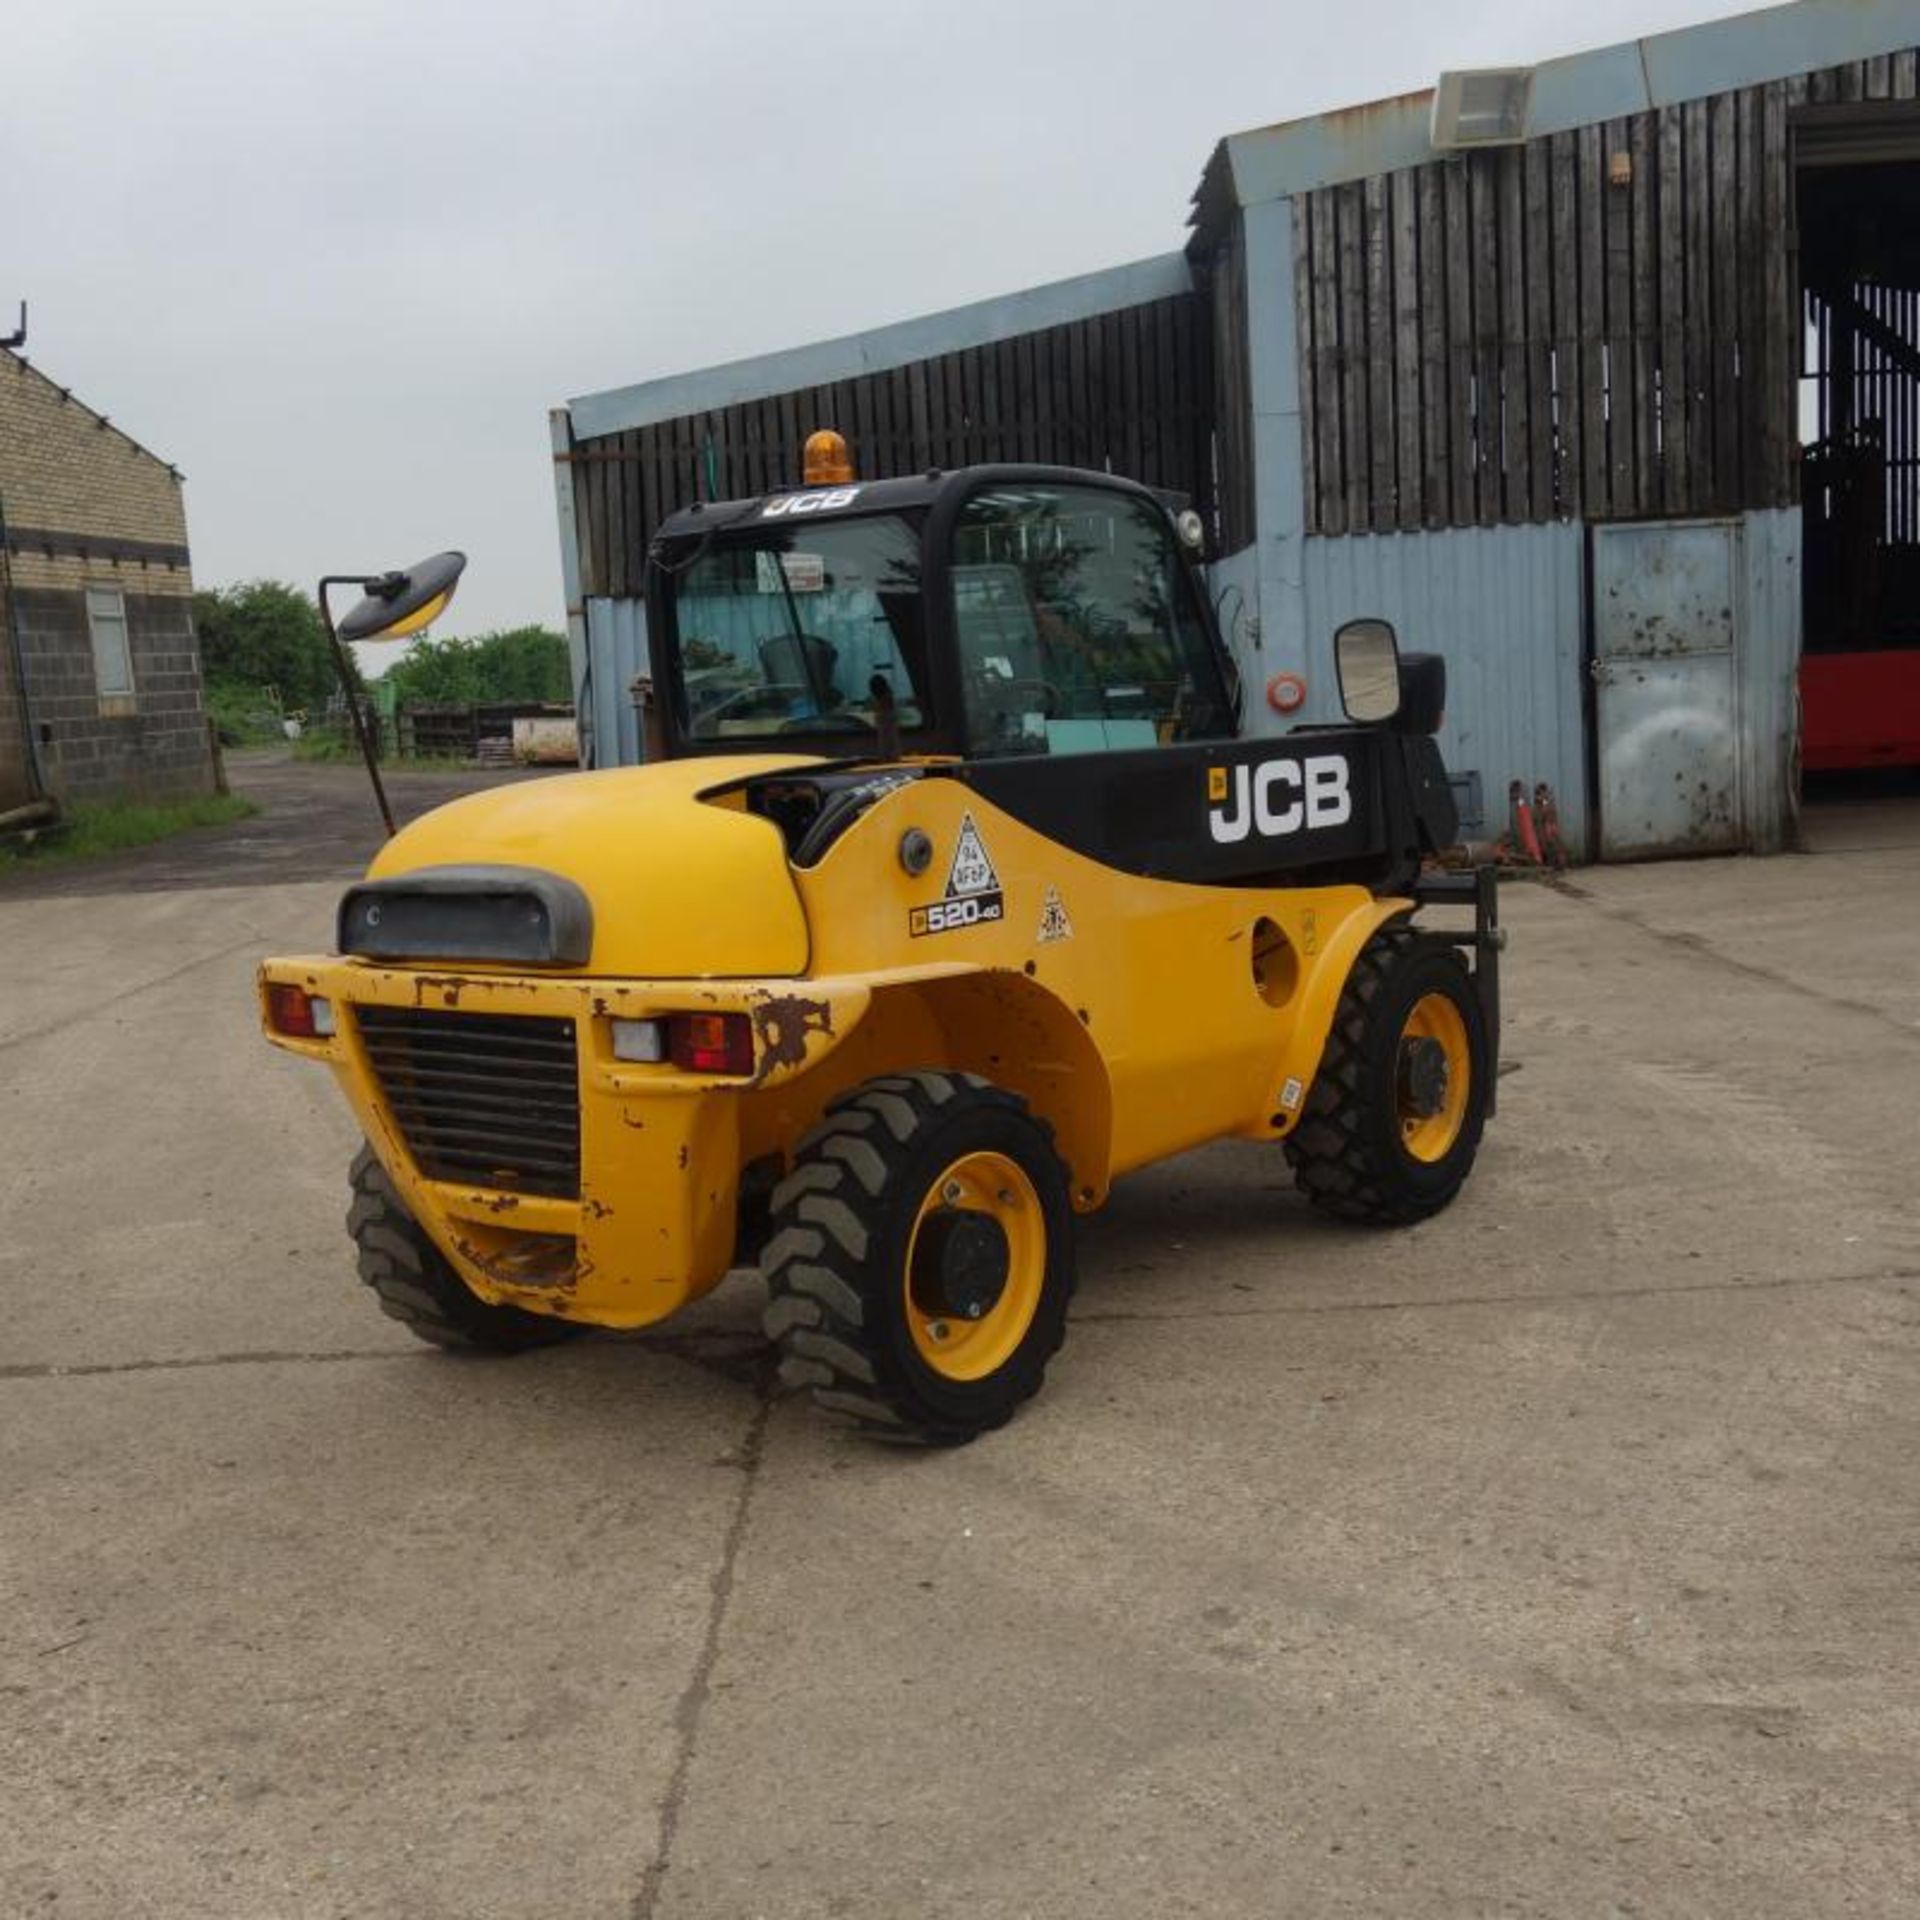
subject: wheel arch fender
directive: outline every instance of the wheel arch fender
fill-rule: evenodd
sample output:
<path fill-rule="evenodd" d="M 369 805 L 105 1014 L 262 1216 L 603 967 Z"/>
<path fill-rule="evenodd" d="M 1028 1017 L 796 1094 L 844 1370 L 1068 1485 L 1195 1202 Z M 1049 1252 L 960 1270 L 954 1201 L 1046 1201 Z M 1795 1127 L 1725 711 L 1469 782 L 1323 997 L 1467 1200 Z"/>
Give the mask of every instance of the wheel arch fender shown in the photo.
<path fill-rule="evenodd" d="M 1024 1098 L 1031 1112 L 1051 1130 L 1055 1148 L 1068 1169 L 1070 1197 L 1076 1211 L 1091 1211 L 1104 1201 L 1110 1184 L 1113 1134 L 1113 1093 L 1106 1062 L 1079 1017 L 1052 993 L 1022 973 L 1006 969 L 987 969 L 898 984 L 876 988 L 869 1017 L 884 1024 L 891 1015 L 908 1016 L 923 1032 L 929 1024 L 941 1033 L 943 1059 L 936 1064 L 975 1074 Z"/>
<path fill-rule="evenodd" d="M 1292 1032 L 1282 1054 L 1279 1088 L 1271 1125 L 1259 1129 L 1261 1137 L 1272 1138 L 1290 1132 L 1305 1110 L 1305 1096 L 1318 1072 L 1336 1013 L 1354 965 L 1369 941 L 1384 928 L 1408 920 L 1416 906 L 1412 900 L 1392 896 L 1372 900 L 1345 916 L 1328 936 L 1306 973 Z"/>

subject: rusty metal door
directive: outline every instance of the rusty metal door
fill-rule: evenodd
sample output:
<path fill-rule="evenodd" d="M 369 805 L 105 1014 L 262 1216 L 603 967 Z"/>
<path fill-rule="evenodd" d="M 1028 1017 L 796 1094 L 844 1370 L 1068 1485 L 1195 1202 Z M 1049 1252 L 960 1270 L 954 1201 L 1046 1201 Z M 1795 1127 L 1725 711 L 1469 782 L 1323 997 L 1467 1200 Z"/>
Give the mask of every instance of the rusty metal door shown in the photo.
<path fill-rule="evenodd" d="M 1608 525 L 1592 529 L 1593 657 L 1599 776 L 1599 849 L 1604 860 L 1729 850 L 1742 844 L 1739 792 L 1736 662 L 1740 525 L 1735 519 Z"/>

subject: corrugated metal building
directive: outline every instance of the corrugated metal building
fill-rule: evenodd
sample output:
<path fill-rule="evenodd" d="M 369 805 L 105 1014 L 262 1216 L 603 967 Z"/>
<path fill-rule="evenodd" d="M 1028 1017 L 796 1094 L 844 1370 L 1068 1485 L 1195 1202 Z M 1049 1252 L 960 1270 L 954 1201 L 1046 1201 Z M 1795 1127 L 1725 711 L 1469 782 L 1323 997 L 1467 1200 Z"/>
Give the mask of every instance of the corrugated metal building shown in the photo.
<path fill-rule="evenodd" d="M 651 526 L 684 502 L 789 485 L 808 429 L 838 425 L 870 474 L 1007 457 L 1111 468 L 1193 496 L 1215 528 L 1215 601 L 1246 678 L 1256 730 L 1333 717 L 1330 635 L 1343 618 L 1384 613 L 1410 647 L 1446 653 L 1452 678 L 1444 750 L 1498 832 L 1510 781 L 1551 784 L 1576 857 L 1782 846 L 1797 806 L 1801 646 L 1885 644 L 1920 572 L 1920 238 L 1920 106 L 1915 103 L 1920 0 L 1804 1 L 1499 75 L 1444 75 L 1439 89 L 1227 138 L 1205 167 L 1183 252 L 862 335 L 575 401 L 553 415 L 563 554 L 583 708 L 602 762 L 638 755 L 627 687 L 645 660 L 640 578 Z M 1283 718 L 1263 696 L 1280 671 L 1304 675 L 1307 704 Z"/>

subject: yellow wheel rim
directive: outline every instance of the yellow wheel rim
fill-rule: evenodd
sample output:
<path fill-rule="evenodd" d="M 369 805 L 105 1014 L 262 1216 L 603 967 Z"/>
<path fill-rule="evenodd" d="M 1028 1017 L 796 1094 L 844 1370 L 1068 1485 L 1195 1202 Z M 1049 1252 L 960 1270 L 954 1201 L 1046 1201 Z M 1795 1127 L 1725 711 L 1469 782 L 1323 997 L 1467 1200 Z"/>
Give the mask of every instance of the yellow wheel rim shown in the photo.
<path fill-rule="evenodd" d="M 1430 1164 L 1442 1161 L 1461 1135 L 1472 1093 L 1471 1051 L 1465 1021 L 1456 1003 L 1446 994 L 1428 993 L 1414 1005 L 1401 1032 L 1396 1065 L 1396 1116 L 1401 1144 L 1413 1159 Z"/>
<path fill-rule="evenodd" d="M 934 1180 L 917 1214 L 907 1246 L 903 1282 L 906 1317 L 916 1351 L 932 1371 L 954 1381 L 977 1381 L 993 1374 L 1013 1356 L 1032 1324 L 1042 1296 L 1047 1264 L 1047 1230 L 1039 1196 L 1031 1179 L 1013 1158 L 983 1150 L 957 1158 Z"/>

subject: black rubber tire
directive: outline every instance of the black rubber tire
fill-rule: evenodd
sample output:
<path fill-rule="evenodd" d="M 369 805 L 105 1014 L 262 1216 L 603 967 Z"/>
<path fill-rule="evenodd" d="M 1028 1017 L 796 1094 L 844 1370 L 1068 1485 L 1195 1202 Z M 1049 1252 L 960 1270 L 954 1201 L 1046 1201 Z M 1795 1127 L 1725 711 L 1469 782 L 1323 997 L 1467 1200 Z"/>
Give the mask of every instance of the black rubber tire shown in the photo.
<path fill-rule="evenodd" d="M 1301 1123 L 1283 1144 L 1297 1183 L 1316 1207 L 1341 1220 L 1376 1225 L 1408 1225 L 1432 1216 L 1450 1204 L 1471 1171 L 1483 1130 L 1492 1071 L 1482 1010 L 1468 970 L 1454 949 L 1390 927 L 1371 938 L 1349 974 Z M 1468 1040 L 1470 1071 L 1468 1103 L 1459 1134 L 1443 1158 L 1425 1163 L 1408 1152 L 1401 1139 L 1396 1104 L 1400 1036 L 1409 1015 L 1421 997 L 1444 993 L 1460 1011 Z"/>
<path fill-rule="evenodd" d="M 507 1353 L 558 1343 L 585 1331 L 581 1325 L 483 1301 L 469 1289 L 402 1204 L 388 1176 L 369 1148 L 363 1146 L 352 1161 L 349 1178 L 353 1196 L 346 1223 L 357 1247 L 359 1276 L 377 1297 L 382 1310 L 425 1342 L 447 1349 Z"/>
<path fill-rule="evenodd" d="M 1046 1128 L 1018 1096 L 972 1075 L 920 1070 L 873 1080 L 834 1101 L 824 1121 L 798 1143 L 791 1172 L 774 1193 L 772 1234 L 761 1261 L 770 1296 L 764 1326 L 781 1354 L 780 1377 L 791 1387 L 808 1389 L 817 1407 L 878 1437 L 952 1446 L 1004 1424 L 1041 1386 L 1048 1363 L 1063 1341 L 1074 1277 L 1073 1226 L 1067 1175 Z M 904 1269 L 911 1230 L 932 1185 L 955 1159 L 973 1150 L 1004 1154 L 1023 1168 L 1039 1197 L 1046 1234 L 1044 1275 L 1034 1318 L 1017 1347 L 993 1373 L 974 1381 L 954 1381 L 929 1366 L 915 1347 L 906 1305 Z"/>

